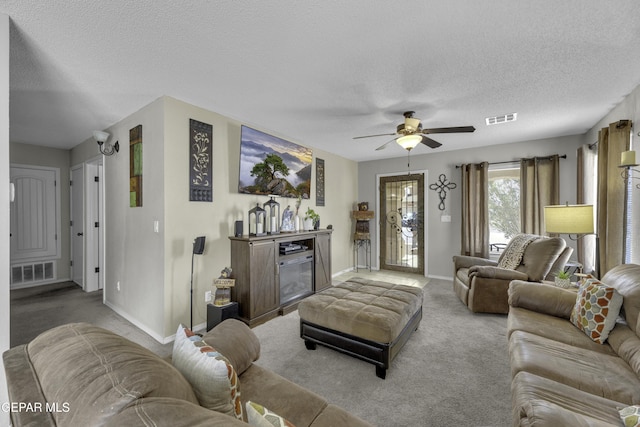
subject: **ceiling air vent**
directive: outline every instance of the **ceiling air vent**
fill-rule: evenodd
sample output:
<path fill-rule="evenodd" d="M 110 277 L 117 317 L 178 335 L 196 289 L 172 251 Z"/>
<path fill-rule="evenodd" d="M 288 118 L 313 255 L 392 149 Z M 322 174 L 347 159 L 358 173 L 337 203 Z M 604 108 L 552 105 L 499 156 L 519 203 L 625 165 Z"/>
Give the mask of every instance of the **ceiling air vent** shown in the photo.
<path fill-rule="evenodd" d="M 498 116 L 492 117 L 488 117 L 484 120 L 486 120 L 486 125 L 493 125 L 516 121 L 517 117 L 517 113 L 509 113 L 511 114 L 506 114 Z"/>

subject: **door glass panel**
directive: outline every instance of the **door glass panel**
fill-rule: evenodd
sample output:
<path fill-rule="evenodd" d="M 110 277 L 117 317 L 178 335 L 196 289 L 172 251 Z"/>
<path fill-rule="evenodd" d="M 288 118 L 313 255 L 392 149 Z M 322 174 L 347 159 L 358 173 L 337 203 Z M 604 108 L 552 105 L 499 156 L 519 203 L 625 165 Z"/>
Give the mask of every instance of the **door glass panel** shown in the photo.
<path fill-rule="evenodd" d="M 424 177 L 421 173 L 391 177 L 381 177 L 380 195 L 381 205 L 380 225 L 381 233 L 381 269 L 397 270 L 420 274 L 424 274 L 424 221 L 423 217 L 424 207 L 424 201 L 422 196 L 424 192 Z"/>

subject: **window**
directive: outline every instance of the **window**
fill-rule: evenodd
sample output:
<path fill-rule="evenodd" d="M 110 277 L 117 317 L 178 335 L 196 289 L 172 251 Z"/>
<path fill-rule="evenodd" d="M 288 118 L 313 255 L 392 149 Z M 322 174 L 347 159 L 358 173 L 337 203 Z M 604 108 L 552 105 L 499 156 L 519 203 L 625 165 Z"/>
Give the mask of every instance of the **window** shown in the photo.
<path fill-rule="evenodd" d="M 489 166 L 489 200 L 488 204 L 489 214 L 490 238 L 490 254 L 492 258 L 497 258 L 513 236 L 519 233 L 521 228 L 520 221 L 520 168 L 519 163 L 510 163 Z"/>

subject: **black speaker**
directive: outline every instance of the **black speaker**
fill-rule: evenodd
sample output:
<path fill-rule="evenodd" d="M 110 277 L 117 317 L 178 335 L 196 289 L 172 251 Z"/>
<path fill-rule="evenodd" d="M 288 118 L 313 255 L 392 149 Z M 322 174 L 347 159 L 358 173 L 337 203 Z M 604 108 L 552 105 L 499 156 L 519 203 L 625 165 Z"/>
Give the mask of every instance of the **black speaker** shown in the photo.
<path fill-rule="evenodd" d="M 201 237 L 197 237 L 194 241 L 193 248 L 193 254 L 201 255 L 203 253 L 205 245 L 205 236 L 199 236 Z"/>
<path fill-rule="evenodd" d="M 235 221 L 235 227 L 234 236 L 237 237 L 242 237 L 243 231 L 243 221 L 239 220 L 240 221 Z"/>

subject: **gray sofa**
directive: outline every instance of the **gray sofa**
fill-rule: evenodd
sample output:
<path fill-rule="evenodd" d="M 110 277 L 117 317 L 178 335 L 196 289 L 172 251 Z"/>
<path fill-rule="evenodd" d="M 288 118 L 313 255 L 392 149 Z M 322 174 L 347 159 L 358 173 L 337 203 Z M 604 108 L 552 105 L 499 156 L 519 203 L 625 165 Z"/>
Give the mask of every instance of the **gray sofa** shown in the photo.
<path fill-rule="evenodd" d="M 107 330 L 85 323 L 77 323 L 60 326 L 43 333 L 29 343 L 9 349 L 3 355 L 10 401 L 31 405 L 21 409 L 17 407 L 10 413 L 13 426 L 131 426 L 135 425 L 162 426 L 242 426 L 247 424 L 229 416 L 201 407 L 191 386 L 179 371 L 169 363 L 143 347 Z M 239 375 L 241 400 L 256 402 L 280 415 L 297 426 L 369 426 L 366 422 L 329 403 L 321 397 L 252 362 L 259 358 L 260 345 L 254 333 L 242 321 L 226 320 L 206 334 L 203 339 L 227 357 Z"/>
<path fill-rule="evenodd" d="M 615 267 L 602 278 L 603 283 L 616 289 L 623 298 L 623 303 L 619 318 L 603 345 L 595 342 L 570 322 L 571 311 L 576 302 L 576 290 L 568 290 L 549 285 L 519 281 L 511 282 L 509 290 L 508 336 L 512 384 L 513 426 L 622 426 L 618 410 L 627 406 L 640 403 L 640 265 L 629 264 Z"/>

